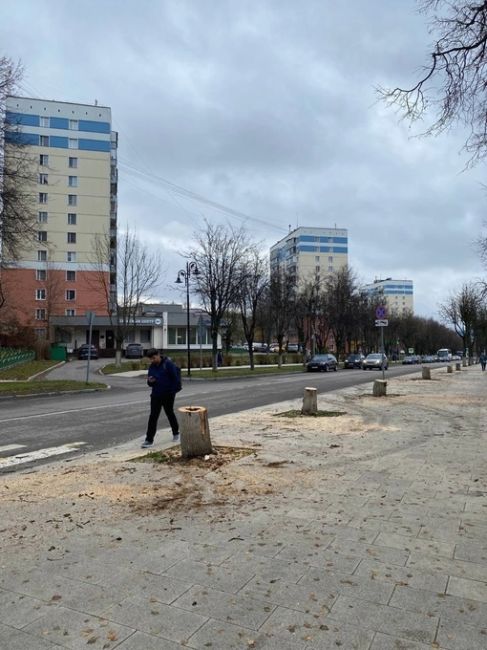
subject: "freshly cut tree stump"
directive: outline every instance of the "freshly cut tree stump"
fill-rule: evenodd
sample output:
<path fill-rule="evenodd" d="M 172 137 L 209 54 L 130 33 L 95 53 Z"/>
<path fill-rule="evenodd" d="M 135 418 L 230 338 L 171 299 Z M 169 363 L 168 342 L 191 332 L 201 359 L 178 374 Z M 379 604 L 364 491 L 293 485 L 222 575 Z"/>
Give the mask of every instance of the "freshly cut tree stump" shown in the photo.
<path fill-rule="evenodd" d="M 453 373 L 453 367 L 452 365 L 448 365 L 447 368 L 447 373 Z"/>
<path fill-rule="evenodd" d="M 387 380 L 375 380 L 373 386 L 373 396 L 379 397 L 384 396 L 386 396 L 387 388 Z"/>
<path fill-rule="evenodd" d="M 457 371 L 461 371 L 461 363 L 457 362 L 455 365 L 455 370 Z"/>
<path fill-rule="evenodd" d="M 429 380 L 431 380 L 431 369 L 429 368 L 423 367 L 422 370 L 422 379 Z"/>
<path fill-rule="evenodd" d="M 317 415 L 317 389 L 312 387 L 304 387 L 304 393 L 302 411 L 303 415 Z"/>
<path fill-rule="evenodd" d="M 466 358 L 463 358 L 462 362 L 462 366 L 464 367 L 468 367 L 466 366 L 469 365 L 469 363 Z"/>
<path fill-rule="evenodd" d="M 206 408 L 201 406 L 187 406 L 178 408 L 180 415 L 180 420 L 181 450 L 183 458 L 191 458 L 204 456 L 213 452 L 208 421 L 208 413 Z"/>

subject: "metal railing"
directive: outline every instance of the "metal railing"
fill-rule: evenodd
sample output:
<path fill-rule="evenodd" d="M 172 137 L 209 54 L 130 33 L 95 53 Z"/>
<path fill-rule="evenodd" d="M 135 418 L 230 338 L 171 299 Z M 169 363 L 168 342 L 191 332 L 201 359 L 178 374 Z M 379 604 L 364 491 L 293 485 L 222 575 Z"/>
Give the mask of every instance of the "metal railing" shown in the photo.
<path fill-rule="evenodd" d="M 31 350 L 25 350 L 13 348 L 0 348 L 0 370 L 6 369 L 20 364 L 35 359 L 35 352 Z"/>

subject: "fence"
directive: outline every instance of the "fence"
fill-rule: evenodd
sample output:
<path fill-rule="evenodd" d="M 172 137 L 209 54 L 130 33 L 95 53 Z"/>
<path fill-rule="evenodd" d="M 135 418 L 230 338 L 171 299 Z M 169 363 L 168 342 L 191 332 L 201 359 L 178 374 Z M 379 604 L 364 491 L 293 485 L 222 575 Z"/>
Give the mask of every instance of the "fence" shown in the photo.
<path fill-rule="evenodd" d="M 35 352 L 31 350 L 25 350 L 13 348 L 0 348 L 0 370 L 6 369 L 31 360 L 35 359 Z"/>

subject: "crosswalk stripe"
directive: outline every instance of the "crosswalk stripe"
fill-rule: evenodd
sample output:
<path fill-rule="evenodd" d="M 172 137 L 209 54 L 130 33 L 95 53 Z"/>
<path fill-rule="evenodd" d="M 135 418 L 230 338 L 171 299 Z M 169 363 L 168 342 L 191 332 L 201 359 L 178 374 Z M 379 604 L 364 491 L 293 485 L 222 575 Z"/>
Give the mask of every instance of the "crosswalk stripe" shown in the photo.
<path fill-rule="evenodd" d="M 16 449 L 21 449 L 26 447 L 26 445 L 12 444 L 8 445 L 0 446 L 0 453 L 8 451 L 12 451 Z"/>
<path fill-rule="evenodd" d="M 0 457 L 0 469 L 30 462 L 50 457 L 74 452 L 75 451 L 79 451 L 81 446 L 85 445 L 87 443 L 81 441 L 55 447 L 45 448 L 32 452 L 6 457 Z"/>

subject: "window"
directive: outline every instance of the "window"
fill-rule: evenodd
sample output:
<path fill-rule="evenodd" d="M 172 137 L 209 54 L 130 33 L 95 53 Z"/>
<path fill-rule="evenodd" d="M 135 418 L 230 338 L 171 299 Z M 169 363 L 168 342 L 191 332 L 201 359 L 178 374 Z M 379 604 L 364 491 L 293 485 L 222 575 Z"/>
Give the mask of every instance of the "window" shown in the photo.
<path fill-rule="evenodd" d="M 35 319 L 38 320 L 46 320 L 46 310 L 44 309 L 36 309 L 35 312 Z"/>
<path fill-rule="evenodd" d="M 77 204 L 77 195 L 73 195 L 72 194 L 68 195 L 68 205 L 72 206 L 76 206 Z"/>
<path fill-rule="evenodd" d="M 328 260 L 329 264 L 332 264 L 333 262 L 333 257 L 331 256 L 327 258 L 329 259 Z"/>
<path fill-rule="evenodd" d="M 76 233 L 74 232 L 68 232 L 67 235 L 67 243 L 70 243 L 75 244 L 76 242 Z"/>
<path fill-rule="evenodd" d="M 38 231 L 38 241 L 43 242 L 47 242 L 47 231 Z"/>
<path fill-rule="evenodd" d="M 319 273 L 320 271 L 320 265 L 316 265 L 315 270 L 316 273 Z"/>
<path fill-rule="evenodd" d="M 77 214 L 75 213 L 68 213 L 68 225 L 76 225 L 77 221 Z"/>
<path fill-rule="evenodd" d="M 47 185 L 48 183 L 48 174 L 44 173 L 40 173 L 39 176 L 39 183 Z"/>
<path fill-rule="evenodd" d="M 317 265 L 320 261 L 320 256 L 315 256 L 315 263 L 317 263 Z"/>
<path fill-rule="evenodd" d="M 47 204 L 48 200 L 48 194 L 46 193 L 39 193 L 39 203 L 43 204 Z"/>
<path fill-rule="evenodd" d="M 37 340 L 45 340 L 47 335 L 47 331 L 46 328 L 35 328 L 34 331 Z M 42 319 L 45 320 L 45 318 Z"/>
<path fill-rule="evenodd" d="M 46 300 L 46 289 L 42 288 L 43 289 L 36 289 L 36 300 Z"/>
<path fill-rule="evenodd" d="M 38 222 L 41 223 L 47 223 L 48 219 L 48 212 L 44 211 L 39 211 L 38 214 Z"/>
<path fill-rule="evenodd" d="M 328 266 L 328 271 L 331 272 L 335 271 L 334 270 L 334 267 L 331 265 Z"/>
<path fill-rule="evenodd" d="M 78 187 L 78 177 L 76 176 L 69 176 L 68 179 L 68 186 L 71 187 Z"/>
<path fill-rule="evenodd" d="M 41 281 L 45 281 L 47 277 L 47 273 L 45 269 L 40 269 L 36 270 L 36 280 Z"/>
<path fill-rule="evenodd" d="M 41 135 L 40 138 L 40 146 L 49 146 L 49 138 L 50 137 Z"/>
<path fill-rule="evenodd" d="M 47 261 L 47 251 L 43 250 L 38 250 L 37 253 L 37 257 L 38 261 Z"/>
<path fill-rule="evenodd" d="M 74 309 L 66 309 L 65 311 L 65 315 L 68 316 L 75 316 L 76 314 L 76 310 Z"/>
<path fill-rule="evenodd" d="M 49 128 L 50 124 L 49 117 L 45 117 L 41 116 L 40 119 L 40 127 L 42 127 Z"/>
<path fill-rule="evenodd" d="M 68 141 L 68 148 L 71 149 L 77 149 L 78 147 L 78 139 L 73 138 L 69 138 Z"/>
<path fill-rule="evenodd" d="M 141 343 L 149 343 L 150 345 L 151 339 L 151 330 L 149 329 L 141 329 L 140 332 L 140 339 Z"/>
<path fill-rule="evenodd" d="M 69 129 L 72 130 L 78 130 L 79 126 L 79 124 L 78 120 L 69 120 Z"/>
<path fill-rule="evenodd" d="M 66 270 L 66 281 L 72 282 L 76 281 L 76 271 L 72 271 L 68 270 L 67 272 Z"/>
<path fill-rule="evenodd" d="M 66 290 L 66 301 L 74 301 L 76 297 L 76 291 L 71 289 L 70 290 Z"/>
<path fill-rule="evenodd" d="M 186 328 L 170 327 L 168 329 L 168 343 L 171 344 L 183 345 L 186 344 Z"/>
<path fill-rule="evenodd" d="M 76 262 L 76 252 L 70 251 L 68 251 L 67 254 L 67 261 L 70 262 Z"/>
<path fill-rule="evenodd" d="M 69 168 L 77 168 L 78 166 L 78 158 L 76 157 L 69 157 Z"/>
<path fill-rule="evenodd" d="M 39 165 L 44 166 L 48 166 L 49 162 L 49 158 L 48 155 L 44 154 L 40 154 L 39 159 Z"/>

